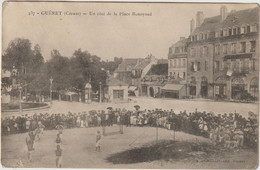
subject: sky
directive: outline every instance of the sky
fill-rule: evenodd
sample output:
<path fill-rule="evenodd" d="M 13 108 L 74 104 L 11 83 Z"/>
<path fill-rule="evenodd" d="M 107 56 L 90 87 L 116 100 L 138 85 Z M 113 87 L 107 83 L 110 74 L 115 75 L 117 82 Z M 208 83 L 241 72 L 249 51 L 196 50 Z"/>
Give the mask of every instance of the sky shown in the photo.
<path fill-rule="evenodd" d="M 57 49 L 64 56 L 71 57 L 74 51 L 80 48 L 84 51 L 86 51 L 101 58 L 101 60 L 113 60 L 114 57 L 131 58 L 143 58 L 150 54 L 154 55 L 157 58 L 167 58 L 169 47 L 173 44 L 178 41 L 180 37 L 188 37 L 190 30 L 190 20 L 196 16 L 197 11 L 202 11 L 204 14 L 204 18 L 215 16 L 220 14 L 220 7 L 224 4 L 209 4 L 187 3 L 113 3 L 67 2 L 6 2 L 3 4 L 2 45 L 2 50 L 6 49 L 11 40 L 18 38 L 25 38 L 30 40 L 33 46 L 39 43 L 45 61 L 50 59 L 50 53 L 53 49 Z M 257 4 L 225 4 L 229 12 L 232 10 L 240 10 L 257 7 Z M 128 13 L 152 13 L 152 16 L 119 16 L 119 12 Z M 61 11 L 61 15 L 44 15 L 51 11 Z M 101 16 L 97 16 L 98 12 L 112 13 L 112 15 Z M 81 13 L 81 16 L 75 15 L 64 15 L 64 13 Z M 95 16 L 89 14 L 89 12 L 96 12 Z M 35 15 L 29 15 L 30 12 L 35 12 Z M 87 16 L 82 14 L 87 12 Z M 113 12 L 118 14 L 116 17 Z"/>

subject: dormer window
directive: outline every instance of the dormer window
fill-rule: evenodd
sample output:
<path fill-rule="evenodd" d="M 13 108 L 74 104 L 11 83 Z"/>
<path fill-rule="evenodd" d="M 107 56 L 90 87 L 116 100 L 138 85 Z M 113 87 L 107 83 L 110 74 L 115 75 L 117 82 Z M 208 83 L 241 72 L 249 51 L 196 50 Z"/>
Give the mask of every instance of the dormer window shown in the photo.
<path fill-rule="evenodd" d="M 242 26 L 241 29 L 241 34 L 245 34 L 245 26 Z"/>
<path fill-rule="evenodd" d="M 237 29 L 235 28 L 233 28 L 233 35 L 236 35 L 237 33 Z"/>
<path fill-rule="evenodd" d="M 247 33 L 251 32 L 250 25 L 247 25 Z"/>
<path fill-rule="evenodd" d="M 228 30 L 226 28 L 224 31 L 224 35 L 222 36 L 228 36 Z"/>
<path fill-rule="evenodd" d="M 257 32 L 257 24 L 253 24 L 252 26 L 251 24 L 251 32 Z"/>
<path fill-rule="evenodd" d="M 228 30 L 228 36 L 231 36 L 232 34 L 232 29 L 230 27 Z"/>
<path fill-rule="evenodd" d="M 240 27 L 238 27 L 237 30 L 237 34 L 240 34 L 241 32 Z"/>

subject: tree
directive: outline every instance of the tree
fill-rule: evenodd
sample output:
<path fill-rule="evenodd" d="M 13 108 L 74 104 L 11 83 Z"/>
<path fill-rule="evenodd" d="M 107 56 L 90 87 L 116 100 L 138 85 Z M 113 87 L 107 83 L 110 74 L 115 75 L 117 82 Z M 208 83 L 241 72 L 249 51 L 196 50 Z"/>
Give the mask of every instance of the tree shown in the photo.
<path fill-rule="evenodd" d="M 68 58 L 61 55 L 58 50 L 55 50 L 51 51 L 51 59 L 47 62 L 46 63 L 46 70 L 45 74 L 47 79 L 48 77 L 48 82 L 51 77 L 54 79 L 53 82 L 53 89 L 58 91 L 63 90 L 65 90 L 71 87 L 71 82 L 70 65 L 70 61 Z"/>
<path fill-rule="evenodd" d="M 3 68 L 10 71 L 13 67 L 14 66 L 17 68 L 19 73 L 20 73 L 25 70 L 21 70 L 26 67 L 31 65 L 29 65 L 31 59 L 33 58 L 33 52 L 31 48 L 31 42 L 27 39 L 16 38 L 10 42 L 7 48 L 4 53 L 2 61 L 3 61 Z"/>

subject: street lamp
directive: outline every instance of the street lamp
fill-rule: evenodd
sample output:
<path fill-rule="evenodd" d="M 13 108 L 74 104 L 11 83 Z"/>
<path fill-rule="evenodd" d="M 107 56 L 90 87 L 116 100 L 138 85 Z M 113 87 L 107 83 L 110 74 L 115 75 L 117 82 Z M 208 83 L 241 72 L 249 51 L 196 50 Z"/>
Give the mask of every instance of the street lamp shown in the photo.
<path fill-rule="evenodd" d="M 52 104 L 52 86 L 53 78 L 51 76 L 50 81 L 50 104 Z"/>
<path fill-rule="evenodd" d="M 99 83 L 100 88 L 99 93 L 99 102 L 101 103 L 102 102 L 101 97 L 101 87 L 102 83 L 100 81 Z"/>
<path fill-rule="evenodd" d="M 19 112 L 21 115 L 22 111 L 22 87 L 20 84 L 18 88 L 19 90 Z"/>

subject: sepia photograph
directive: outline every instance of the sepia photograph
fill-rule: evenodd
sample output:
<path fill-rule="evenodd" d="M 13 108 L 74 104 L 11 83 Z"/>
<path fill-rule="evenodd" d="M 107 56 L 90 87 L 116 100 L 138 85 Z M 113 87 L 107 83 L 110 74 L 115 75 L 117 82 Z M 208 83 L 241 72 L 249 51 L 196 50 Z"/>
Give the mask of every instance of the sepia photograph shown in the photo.
<path fill-rule="evenodd" d="M 259 3 L 161 2 L 48 2 L 4 1 L 2 5 L 2 37 L 1 74 L 1 164 L 3 168 L 70 168 L 127 169 L 257 169 L 259 165 L 259 16 Z"/>

